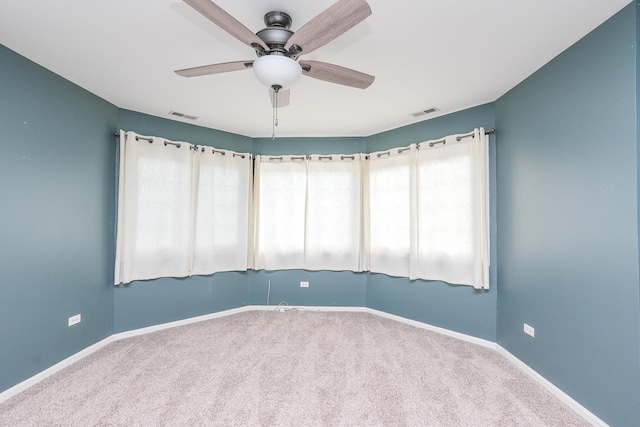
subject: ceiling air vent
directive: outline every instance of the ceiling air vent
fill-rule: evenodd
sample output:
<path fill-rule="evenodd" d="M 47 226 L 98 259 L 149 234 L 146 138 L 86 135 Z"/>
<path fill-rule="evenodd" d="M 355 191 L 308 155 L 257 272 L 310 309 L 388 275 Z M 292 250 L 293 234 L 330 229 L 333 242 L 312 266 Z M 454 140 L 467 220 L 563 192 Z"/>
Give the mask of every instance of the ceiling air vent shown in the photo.
<path fill-rule="evenodd" d="M 433 107 L 414 113 L 413 113 L 410 115 L 416 118 L 436 112 L 440 110 L 439 109 L 435 107 Z"/>
<path fill-rule="evenodd" d="M 199 118 L 196 116 L 190 115 L 178 112 L 171 110 L 168 114 L 173 116 L 191 120 L 196 120 Z"/>

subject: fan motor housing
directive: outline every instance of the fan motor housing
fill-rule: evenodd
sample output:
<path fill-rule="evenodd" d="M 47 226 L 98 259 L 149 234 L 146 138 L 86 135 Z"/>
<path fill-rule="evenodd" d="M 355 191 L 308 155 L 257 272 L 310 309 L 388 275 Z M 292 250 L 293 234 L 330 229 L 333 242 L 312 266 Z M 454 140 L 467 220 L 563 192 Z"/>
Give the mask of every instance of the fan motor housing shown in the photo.
<path fill-rule="evenodd" d="M 279 11 L 272 11 L 265 14 L 264 19 L 265 24 L 267 27 L 257 32 L 256 35 L 264 41 L 270 49 L 270 53 L 283 54 L 288 56 L 286 51 L 284 50 L 284 46 L 288 40 L 295 32 L 288 30 L 292 23 L 292 19 L 287 13 Z"/>

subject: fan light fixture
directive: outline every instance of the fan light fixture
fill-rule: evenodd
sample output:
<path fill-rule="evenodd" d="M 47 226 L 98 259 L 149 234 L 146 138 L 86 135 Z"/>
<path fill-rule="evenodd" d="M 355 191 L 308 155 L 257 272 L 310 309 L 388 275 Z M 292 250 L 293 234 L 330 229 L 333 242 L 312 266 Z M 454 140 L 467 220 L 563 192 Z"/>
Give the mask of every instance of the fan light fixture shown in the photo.
<path fill-rule="evenodd" d="M 265 55 L 256 59 L 253 63 L 253 69 L 257 78 L 261 83 L 269 88 L 278 87 L 281 89 L 286 89 L 292 86 L 302 74 L 302 69 L 299 63 L 289 57 L 281 55 Z"/>
<path fill-rule="evenodd" d="M 372 11 L 366 0 L 339 0 L 308 22 L 297 32 L 290 31 L 292 21 L 291 16 L 284 12 L 275 10 L 268 12 L 264 15 L 265 28 L 255 34 L 211 0 L 182 0 L 196 11 L 238 40 L 252 48 L 259 57 L 255 61 L 245 60 L 213 64 L 176 70 L 176 74 L 186 77 L 193 77 L 237 71 L 253 68 L 257 79 L 268 88 L 273 108 L 273 131 L 272 138 L 275 138 L 275 128 L 278 124 L 277 111 L 279 106 L 289 105 L 290 93 L 289 88 L 296 82 L 303 72 L 306 76 L 320 80 L 357 88 L 364 89 L 372 84 L 375 77 L 355 70 L 319 61 L 297 61 L 299 54 L 308 54 L 323 46 L 350 29 L 371 15 Z"/>

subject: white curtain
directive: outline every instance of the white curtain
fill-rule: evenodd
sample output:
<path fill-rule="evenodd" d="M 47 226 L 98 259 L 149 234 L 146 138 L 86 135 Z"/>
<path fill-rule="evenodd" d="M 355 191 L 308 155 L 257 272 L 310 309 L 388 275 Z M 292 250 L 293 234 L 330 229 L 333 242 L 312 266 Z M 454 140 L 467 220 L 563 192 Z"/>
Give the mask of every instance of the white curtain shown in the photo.
<path fill-rule="evenodd" d="M 488 138 L 481 127 L 470 133 L 364 155 L 256 156 L 252 186 L 252 155 L 139 135 L 132 132 L 121 133 L 119 202 L 115 282 L 120 283 L 167 276 L 179 277 L 227 271 L 254 269 L 281 270 L 286 269 L 370 271 L 414 279 L 437 280 L 484 289 L 489 288 L 489 197 Z"/>
<path fill-rule="evenodd" d="M 473 134 L 448 136 L 443 142 L 429 141 L 420 144 L 417 154 L 417 237 L 417 277 L 432 280 L 441 280 L 449 283 L 470 285 L 479 289 L 489 288 L 488 270 L 489 266 L 489 205 L 488 138 L 482 129 L 475 129 Z"/>
<path fill-rule="evenodd" d="M 470 134 L 456 135 L 403 148 L 370 154 L 368 165 L 367 239 L 368 267 L 370 271 L 414 279 L 439 280 L 454 284 L 469 285 L 479 289 L 487 289 L 489 285 L 489 202 L 488 139 L 481 127 Z"/>
<path fill-rule="evenodd" d="M 410 277 L 412 241 L 415 233 L 414 216 L 415 208 L 414 204 L 415 186 L 412 177 L 414 170 L 416 145 L 414 144 L 406 149 L 395 149 L 381 152 L 377 152 L 369 154 L 367 184 L 368 203 L 365 209 L 367 216 L 367 238 L 368 269 L 372 272 L 384 273 L 394 276 Z"/>
<path fill-rule="evenodd" d="M 189 275 L 190 231 L 192 175 L 192 155 L 189 145 L 185 143 L 168 143 L 160 138 L 143 137 L 130 132 L 120 135 L 120 181 L 118 204 L 118 223 L 116 273 L 116 283 L 167 276 L 182 277 Z"/>
<path fill-rule="evenodd" d="M 255 255 L 254 268 L 271 270 L 304 268 L 310 270 L 344 270 L 361 271 L 361 258 L 362 154 L 347 155 L 279 156 L 257 156 L 255 171 Z"/>
<path fill-rule="evenodd" d="M 194 203 L 193 253 L 191 274 L 211 274 L 215 272 L 246 270 L 249 235 L 249 217 L 251 201 L 251 162 L 247 154 L 240 154 L 208 147 L 200 147 L 194 152 L 195 160 L 194 176 L 196 180 Z"/>
<path fill-rule="evenodd" d="M 310 156 L 308 161 L 307 198 L 305 234 L 304 268 L 308 270 L 342 270 L 361 271 L 362 205 L 362 154 L 350 155 Z"/>
<path fill-rule="evenodd" d="M 306 160 L 304 156 L 282 156 L 276 157 L 256 156 L 255 169 L 254 205 L 256 210 L 255 217 L 255 256 L 254 269 L 267 269 L 272 270 L 302 268 L 304 259 L 305 206 L 306 202 Z"/>
<path fill-rule="evenodd" d="M 247 243 L 251 163 L 250 155 L 221 150 L 214 157 L 210 147 L 204 152 L 188 142 L 175 142 L 156 137 L 141 136 L 131 132 L 121 132 L 115 279 L 116 284 L 162 277 L 184 277 L 193 274 L 211 274 L 218 271 L 235 270 L 247 270 Z M 211 192 L 212 183 L 217 189 Z M 228 159 L 219 161 L 216 157 Z"/>

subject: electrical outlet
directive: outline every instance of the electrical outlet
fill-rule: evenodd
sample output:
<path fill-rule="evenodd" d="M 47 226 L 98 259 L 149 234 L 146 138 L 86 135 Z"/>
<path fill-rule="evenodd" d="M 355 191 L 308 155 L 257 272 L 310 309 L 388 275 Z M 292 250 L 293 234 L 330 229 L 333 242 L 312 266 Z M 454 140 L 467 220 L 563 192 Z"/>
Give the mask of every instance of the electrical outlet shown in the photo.
<path fill-rule="evenodd" d="M 300 283 L 300 287 L 307 288 L 309 287 L 309 282 L 307 281 L 301 281 Z"/>
<path fill-rule="evenodd" d="M 525 323 L 524 324 L 524 332 L 532 337 L 536 336 L 535 335 L 535 329 L 531 326 Z"/>
<path fill-rule="evenodd" d="M 81 322 L 81 314 L 78 314 L 74 316 L 68 318 L 68 325 L 69 327 L 79 323 Z"/>

